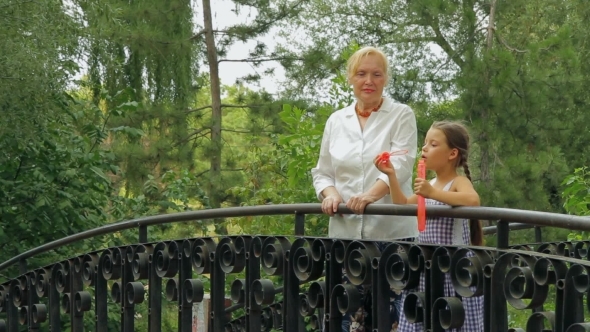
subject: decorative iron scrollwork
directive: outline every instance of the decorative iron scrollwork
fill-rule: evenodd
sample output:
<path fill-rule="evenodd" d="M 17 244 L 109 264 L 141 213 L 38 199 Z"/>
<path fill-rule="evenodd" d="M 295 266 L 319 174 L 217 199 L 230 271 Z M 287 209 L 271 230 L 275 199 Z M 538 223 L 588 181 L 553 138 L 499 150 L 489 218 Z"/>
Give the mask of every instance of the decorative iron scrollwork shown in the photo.
<path fill-rule="evenodd" d="M 21 324 L 33 329 L 61 326 L 64 313 L 69 315 L 74 331 L 81 331 L 83 315 L 92 315 L 96 322 L 96 330 L 105 331 L 108 325 L 108 309 L 120 308 L 121 331 L 133 328 L 138 308 L 147 306 L 150 331 L 161 322 L 165 303 L 174 302 L 179 316 L 179 330 L 190 329 L 193 305 L 207 303 L 211 313 L 207 317 L 216 331 L 269 331 L 273 329 L 297 332 L 303 324 L 310 330 L 335 330 L 345 313 L 357 310 L 365 300 L 358 287 L 372 287 L 378 291 L 371 294 L 373 303 L 390 303 L 386 290 L 393 288 L 404 295 L 403 311 L 408 322 L 422 324 L 433 332 L 462 327 L 469 314 L 465 306 L 467 299 L 483 297 L 485 313 L 483 319 L 486 331 L 537 331 L 549 329 L 566 332 L 590 331 L 590 323 L 583 318 L 590 310 L 590 282 L 589 241 L 542 243 L 515 246 L 507 249 L 398 242 L 382 243 L 360 240 L 339 240 L 312 237 L 248 236 L 244 235 L 215 238 L 198 238 L 115 247 L 85 254 L 33 270 L 0 285 L 0 331 L 16 332 Z M 529 312 L 524 326 L 509 326 L 508 309 Z M 375 322 L 390 309 L 378 307 Z M 444 290 L 451 283 L 455 296 L 448 296 Z M 351 283 L 342 283 L 343 270 Z"/>

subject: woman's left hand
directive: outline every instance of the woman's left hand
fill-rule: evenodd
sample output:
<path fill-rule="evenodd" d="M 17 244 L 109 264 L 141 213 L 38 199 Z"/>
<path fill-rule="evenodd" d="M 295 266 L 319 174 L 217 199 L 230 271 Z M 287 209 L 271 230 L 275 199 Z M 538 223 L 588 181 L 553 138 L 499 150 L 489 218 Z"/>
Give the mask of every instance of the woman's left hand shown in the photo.
<path fill-rule="evenodd" d="M 430 182 L 425 179 L 421 178 L 416 178 L 414 184 L 414 192 L 415 194 L 420 195 L 426 198 L 430 198 L 434 189 L 430 183 Z"/>
<path fill-rule="evenodd" d="M 347 201 L 346 206 L 354 212 L 354 213 L 358 215 L 363 214 L 365 209 L 368 204 L 374 203 L 377 199 L 377 198 L 371 195 L 362 193 L 364 194 L 353 196 Z"/>

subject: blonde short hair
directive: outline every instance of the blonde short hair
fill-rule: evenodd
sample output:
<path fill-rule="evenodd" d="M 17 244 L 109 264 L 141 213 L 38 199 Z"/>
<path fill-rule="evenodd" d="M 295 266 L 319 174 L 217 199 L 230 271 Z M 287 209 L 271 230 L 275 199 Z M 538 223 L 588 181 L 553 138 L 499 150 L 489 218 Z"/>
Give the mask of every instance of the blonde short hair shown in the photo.
<path fill-rule="evenodd" d="M 383 69 L 386 80 L 386 84 L 389 79 L 389 65 L 388 60 L 386 56 L 382 51 L 377 48 L 368 46 L 362 48 L 357 51 L 348 59 L 347 64 L 347 76 L 350 83 L 351 80 L 356 73 L 359 67 L 362 60 L 366 57 L 370 55 L 375 55 L 380 58 L 384 68 Z"/>

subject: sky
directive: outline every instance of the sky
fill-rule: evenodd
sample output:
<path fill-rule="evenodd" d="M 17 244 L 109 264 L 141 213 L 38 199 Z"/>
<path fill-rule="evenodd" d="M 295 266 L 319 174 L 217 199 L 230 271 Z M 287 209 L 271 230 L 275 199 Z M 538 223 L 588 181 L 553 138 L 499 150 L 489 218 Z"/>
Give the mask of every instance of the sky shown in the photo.
<path fill-rule="evenodd" d="M 280 81 L 284 79 L 284 71 L 278 62 L 266 62 L 256 69 L 252 64 L 240 62 L 221 62 L 219 68 L 221 83 L 228 85 L 234 84 L 237 78 L 250 74 L 260 73 L 263 78 L 258 85 L 247 85 L 254 90 L 264 89 L 271 93 L 276 93 L 278 90 L 277 86 Z M 236 8 L 232 0 L 211 0 L 213 23 L 214 30 L 223 30 L 224 28 L 237 23 L 244 23 L 256 16 L 256 12 L 247 10 L 247 8 L 241 8 L 239 16 L 231 10 Z M 256 41 L 252 40 L 247 43 L 237 42 L 230 48 L 226 58 L 229 59 L 243 59 L 248 57 L 248 52 L 254 48 Z M 277 40 L 276 31 L 271 31 L 268 35 L 260 37 L 258 40 L 264 43 L 268 46 L 268 50 L 274 49 Z M 195 20 L 201 26 L 203 25 L 202 6 L 200 0 L 195 0 Z M 268 68 L 275 68 L 275 72 L 273 76 L 263 76 L 263 71 Z"/>

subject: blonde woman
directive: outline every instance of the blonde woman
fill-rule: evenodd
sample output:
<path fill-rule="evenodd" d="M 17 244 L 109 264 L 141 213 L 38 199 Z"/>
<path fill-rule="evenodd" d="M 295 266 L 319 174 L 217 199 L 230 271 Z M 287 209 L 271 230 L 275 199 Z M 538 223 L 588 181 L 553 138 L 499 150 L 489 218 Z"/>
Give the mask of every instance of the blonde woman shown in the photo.
<path fill-rule="evenodd" d="M 389 179 L 372 164 L 374 156 L 384 151 L 408 150 L 406 154 L 390 158 L 402 190 L 408 196 L 412 194 L 412 175 L 417 149 L 417 131 L 415 115 L 409 106 L 398 103 L 382 94 L 389 78 L 389 67 L 387 58 L 381 50 L 373 47 L 364 47 L 353 54 L 348 61 L 347 69 L 348 79 L 353 88 L 355 102 L 331 115 L 326 123 L 317 165 L 311 170 L 314 188 L 322 204 L 322 211 L 330 216 L 329 229 L 329 236 L 335 238 L 377 240 L 382 250 L 387 243 L 380 241 L 405 240 L 413 240 L 418 234 L 416 217 L 362 215 L 367 204 L 392 203 L 389 194 Z M 364 332 L 372 330 L 367 322 L 371 321 L 368 308 L 364 307 L 352 315 L 348 314 L 343 318 L 342 331 Z M 392 325 L 398 321 L 401 304 L 398 294 L 391 292 L 392 303 L 391 307 Z M 339 203 L 344 203 L 356 214 L 350 215 L 339 215 L 337 209 Z M 343 281 L 349 282 L 344 274 Z"/>

